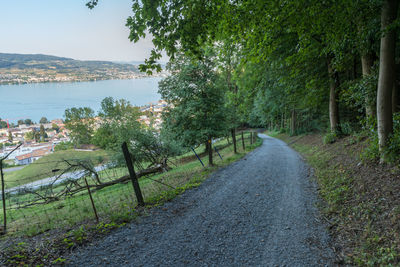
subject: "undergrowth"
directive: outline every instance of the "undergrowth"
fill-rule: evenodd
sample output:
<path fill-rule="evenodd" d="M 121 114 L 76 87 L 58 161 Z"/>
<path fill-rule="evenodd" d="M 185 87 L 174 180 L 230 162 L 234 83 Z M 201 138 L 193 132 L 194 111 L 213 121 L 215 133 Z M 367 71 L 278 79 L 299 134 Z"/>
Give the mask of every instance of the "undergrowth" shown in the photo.
<path fill-rule="evenodd" d="M 314 169 L 314 176 L 319 186 L 319 194 L 323 201 L 320 206 L 323 215 L 328 221 L 331 234 L 337 242 L 339 263 L 362 266 L 400 266 L 400 246 L 398 221 L 400 217 L 400 207 L 398 200 L 394 194 L 399 186 L 397 180 L 388 180 L 390 176 L 385 170 L 374 172 L 379 166 L 372 168 L 367 165 L 360 165 L 360 159 L 370 159 L 370 155 L 374 153 L 372 145 L 376 140 L 369 138 L 362 132 L 341 140 L 333 144 L 325 144 L 314 142 L 309 143 L 300 141 L 292 144 L 295 149 L 306 157 L 307 161 Z M 278 137 L 289 143 L 293 138 L 283 135 L 278 135 Z M 360 153 L 360 146 L 368 148 Z M 394 168 L 390 172 L 397 172 Z"/>

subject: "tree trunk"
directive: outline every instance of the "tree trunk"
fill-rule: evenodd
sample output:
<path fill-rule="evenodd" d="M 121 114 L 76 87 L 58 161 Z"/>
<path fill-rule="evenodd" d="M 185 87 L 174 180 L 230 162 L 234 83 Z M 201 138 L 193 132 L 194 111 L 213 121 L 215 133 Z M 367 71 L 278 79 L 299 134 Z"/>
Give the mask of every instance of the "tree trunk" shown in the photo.
<path fill-rule="evenodd" d="M 291 113 L 291 125 L 290 129 L 291 127 L 290 131 L 291 135 L 295 135 L 296 129 L 296 112 L 294 108 Z"/>
<path fill-rule="evenodd" d="M 245 150 L 245 144 L 244 135 L 243 131 L 241 132 L 242 144 L 243 150 Z"/>
<path fill-rule="evenodd" d="M 212 146 L 212 142 L 211 144 L 212 140 L 210 136 L 209 138 L 208 143 L 208 150 L 209 162 L 209 166 L 213 166 L 213 155 Z"/>
<path fill-rule="evenodd" d="M 395 81 L 393 86 L 392 95 L 392 113 L 396 113 L 400 111 L 400 103 L 399 99 L 400 95 L 399 89 L 400 91 L 400 86 L 398 82 L 396 81 Z"/>
<path fill-rule="evenodd" d="M 392 93 L 392 112 L 395 113 L 399 112 L 400 110 L 400 87 L 399 80 L 396 78 L 398 77 L 399 65 L 396 65 L 395 70 L 395 77 Z"/>
<path fill-rule="evenodd" d="M 204 143 L 205 147 L 204 153 L 207 154 L 209 151 L 208 141 L 207 141 Z"/>
<path fill-rule="evenodd" d="M 375 58 L 373 54 L 368 53 L 366 54 L 361 56 L 362 69 L 362 73 L 364 78 L 370 75 L 371 73 L 372 67 L 374 63 L 374 58 Z M 376 102 L 375 100 L 370 98 L 367 93 L 365 100 L 365 108 L 366 116 L 369 118 L 374 118 L 376 114 Z"/>
<path fill-rule="evenodd" d="M 234 147 L 234 151 L 235 155 L 237 153 L 236 138 L 236 134 L 235 129 L 232 129 L 231 132 L 233 145 Z"/>
<path fill-rule="evenodd" d="M 339 111 L 338 102 L 338 97 L 339 79 L 337 71 L 333 69 L 331 61 L 333 60 L 329 57 L 328 60 L 328 71 L 330 79 L 330 92 L 329 107 L 330 127 L 332 132 L 339 132 L 341 131 L 340 126 Z"/>
<path fill-rule="evenodd" d="M 383 149 L 387 146 L 389 135 L 393 132 L 392 109 L 392 92 L 395 81 L 395 58 L 396 38 L 396 34 L 395 30 L 384 31 L 396 18 L 398 6 L 398 0 L 385 0 L 383 3 L 381 17 L 381 28 L 383 32 L 381 39 L 380 51 L 379 74 L 377 98 L 377 117 L 378 129 L 379 149 L 381 153 L 381 163 L 385 160 L 383 157 Z"/>

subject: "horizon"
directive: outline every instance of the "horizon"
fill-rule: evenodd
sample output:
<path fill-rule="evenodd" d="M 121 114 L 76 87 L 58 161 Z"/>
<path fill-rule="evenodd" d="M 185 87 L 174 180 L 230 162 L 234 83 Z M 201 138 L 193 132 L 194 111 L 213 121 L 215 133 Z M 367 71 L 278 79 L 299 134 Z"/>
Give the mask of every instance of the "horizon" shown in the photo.
<path fill-rule="evenodd" d="M 39 55 L 46 56 L 50 56 L 54 57 L 70 59 L 78 61 L 101 61 L 124 64 L 128 64 L 134 62 L 140 63 L 144 63 L 144 60 L 138 60 L 120 61 L 121 60 L 113 61 L 109 60 L 95 59 L 85 60 L 62 56 L 50 54 L 36 53 L 17 53 L 9 52 L 5 53 L 1 51 L 0 50 L 0 54 L 4 54 L 21 55 L 35 55 L 35 56 Z M 163 60 L 159 60 L 158 63 L 163 64 L 169 63 L 168 62 L 168 60 L 164 61 Z"/>

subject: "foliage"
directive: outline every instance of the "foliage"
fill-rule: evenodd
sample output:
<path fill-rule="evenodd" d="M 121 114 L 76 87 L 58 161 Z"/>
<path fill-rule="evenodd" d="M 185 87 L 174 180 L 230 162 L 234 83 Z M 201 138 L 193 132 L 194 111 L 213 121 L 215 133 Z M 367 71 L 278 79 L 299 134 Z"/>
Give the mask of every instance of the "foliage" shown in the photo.
<path fill-rule="evenodd" d="M 338 137 L 336 132 L 330 132 L 326 134 L 323 138 L 323 143 L 326 144 L 331 144 L 335 142 L 336 142 L 336 141 Z"/>
<path fill-rule="evenodd" d="M 42 117 L 39 122 L 41 124 L 45 124 L 49 122 L 47 118 L 46 117 Z"/>
<path fill-rule="evenodd" d="M 94 129 L 94 112 L 91 108 L 85 107 L 79 108 L 71 108 L 65 110 L 65 127 L 71 131 L 71 139 L 75 145 L 82 144 L 90 144 L 92 136 Z"/>
<path fill-rule="evenodd" d="M 5 121 L 0 118 L 0 129 L 7 128 L 7 121 Z"/>
<path fill-rule="evenodd" d="M 57 144 L 54 148 L 55 151 L 59 151 L 72 149 L 74 148 L 74 144 L 71 142 L 61 142 Z"/>
<path fill-rule="evenodd" d="M 106 97 L 101 103 L 101 109 L 99 115 L 101 121 L 100 125 L 93 135 L 92 143 L 105 149 L 115 151 L 115 158 L 119 163 L 124 164 L 124 159 L 121 150 L 122 143 L 126 142 L 130 151 L 134 157 L 135 163 L 139 165 L 146 163 L 151 165 L 160 163 L 166 160 L 168 156 L 176 154 L 176 148 L 169 142 L 162 141 L 160 134 L 150 128 L 147 128 L 137 121 L 140 115 L 138 107 L 134 107 L 127 100 L 115 100 L 111 97 Z"/>
<path fill-rule="evenodd" d="M 163 115 L 163 131 L 167 132 L 186 147 L 196 146 L 209 140 L 223 135 L 227 131 L 226 116 L 224 104 L 224 91 L 219 82 L 219 77 L 215 71 L 215 65 L 212 59 L 212 54 L 209 54 L 201 60 L 193 61 L 183 55 L 179 55 L 174 61 L 170 62 L 169 67 L 172 75 L 161 81 L 159 85 L 159 92 L 164 99 L 174 106 Z M 208 51 L 203 52 L 208 53 Z"/>

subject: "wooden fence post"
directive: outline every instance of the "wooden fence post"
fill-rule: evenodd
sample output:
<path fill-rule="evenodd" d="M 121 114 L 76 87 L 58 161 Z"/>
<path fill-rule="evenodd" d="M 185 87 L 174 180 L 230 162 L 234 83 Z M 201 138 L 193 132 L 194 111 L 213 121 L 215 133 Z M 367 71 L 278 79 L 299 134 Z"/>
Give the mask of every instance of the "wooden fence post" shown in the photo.
<path fill-rule="evenodd" d="M 208 147 L 208 151 L 209 157 L 208 155 L 209 161 L 209 166 L 213 166 L 213 156 L 212 158 L 213 154 L 212 147 L 212 142 L 211 138 L 209 138 L 207 143 Z"/>
<path fill-rule="evenodd" d="M 250 144 L 253 144 L 253 133 L 251 130 L 250 135 Z"/>
<path fill-rule="evenodd" d="M 245 146 L 244 135 L 243 131 L 241 132 L 242 144 L 243 150 L 245 150 Z"/>
<path fill-rule="evenodd" d="M 138 181 L 134 168 L 130 153 L 129 152 L 126 141 L 122 145 L 122 149 L 124 156 L 128 169 L 129 173 L 136 196 L 138 203 L 140 206 L 144 206 L 144 202 L 143 198 Z"/>
<path fill-rule="evenodd" d="M 235 129 L 232 129 L 231 131 L 232 139 L 234 148 L 234 152 L 236 155 L 237 151 L 236 138 L 236 134 Z"/>
<path fill-rule="evenodd" d="M 87 188 L 88 192 L 91 202 L 92 206 L 96 219 L 97 223 L 99 223 L 99 218 L 97 212 L 91 192 L 87 181 L 86 177 L 84 178 Z"/>

